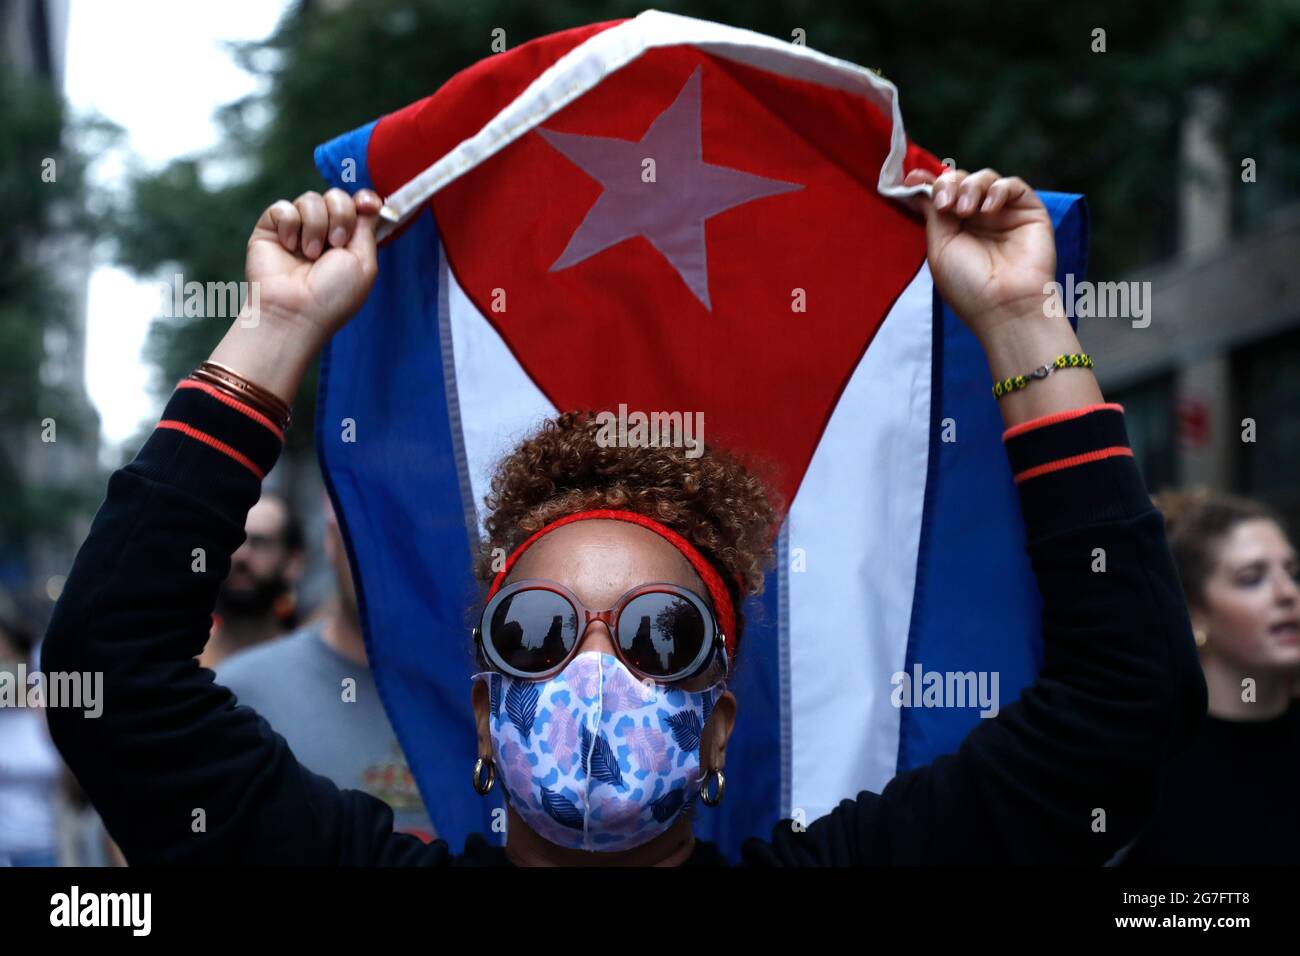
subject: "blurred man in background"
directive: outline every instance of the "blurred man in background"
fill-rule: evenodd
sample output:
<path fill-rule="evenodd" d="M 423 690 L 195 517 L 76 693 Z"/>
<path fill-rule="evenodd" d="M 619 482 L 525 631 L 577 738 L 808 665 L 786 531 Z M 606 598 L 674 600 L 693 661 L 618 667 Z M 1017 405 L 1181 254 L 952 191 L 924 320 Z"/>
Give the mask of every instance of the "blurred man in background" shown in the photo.
<path fill-rule="evenodd" d="M 283 638 L 238 654 L 217 668 L 217 681 L 231 689 L 242 705 L 251 706 L 283 736 L 300 762 L 344 788 L 363 790 L 390 804 L 395 813 L 394 828 L 430 840 L 435 834 L 412 775 L 382 705 L 369 664 L 358 613 L 356 591 L 336 515 L 327 497 L 323 505 L 326 555 L 337 580 L 337 592 L 321 613 L 299 630 Z"/>
<path fill-rule="evenodd" d="M 203 666 L 215 668 L 229 656 L 281 636 L 296 624 L 295 588 L 301 579 L 304 567 L 304 541 L 301 521 L 288 499 L 274 492 L 265 492 L 250 512 L 245 525 L 246 541 L 232 556 L 230 571 L 220 590 L 214 614 L 214 629 L 200 661 Z"/>

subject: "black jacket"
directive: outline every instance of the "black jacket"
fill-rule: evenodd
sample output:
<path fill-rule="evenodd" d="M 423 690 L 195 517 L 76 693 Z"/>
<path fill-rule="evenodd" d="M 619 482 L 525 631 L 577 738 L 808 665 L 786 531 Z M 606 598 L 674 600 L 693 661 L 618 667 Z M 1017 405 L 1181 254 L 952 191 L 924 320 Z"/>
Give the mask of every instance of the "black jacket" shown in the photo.
<path fill-rule="evenodd" d="M 55 742 L 130 863 L 504 864 L 503 851 L 473 837 L 458 857 L 445 844 L 393 833 L 390 808 L 367 794 L 342 789 L 298 764 L 283 738 L 195 662 L 208 637 L 211 611 L 264 476 L 280 453 L 280 437 L 234 405 L 190 386 L 173 394 L 161 423 L 133 462 L 113 475 L 102 507 L 68 577 L 43 647 L 43 668 L 48 671 L 103 671 L 103 716 L 87 720 L 80 711 L 51 709 L 48 716 Z M 1030 555 L 1043 599 L 1044 667 L 1020 700 L 978 726 L 955 753 L 893 779 L 880 795 L 864 791 L 799 832 L 787 821 L 775 823 L 770 841 L 749 840 L 742 853 L 746 864 L 771 865 L 1047 862 L 1102 863 L 1137 833 L 1154 805 L 1161 766 L 1203 720 L 1206 698 L 1185 606 L 1158 512 L 1153 509 L 1129 452 L 1120 407 L 1106 405 L 1036 421 L 1009 432 L 1005 444 L 1018 480 Z M 715 847 L 700 843 L 691 864 L 723 863 Z M 1105 549 L 1106 571 L 1093 572 L 1095 548 Z"/>

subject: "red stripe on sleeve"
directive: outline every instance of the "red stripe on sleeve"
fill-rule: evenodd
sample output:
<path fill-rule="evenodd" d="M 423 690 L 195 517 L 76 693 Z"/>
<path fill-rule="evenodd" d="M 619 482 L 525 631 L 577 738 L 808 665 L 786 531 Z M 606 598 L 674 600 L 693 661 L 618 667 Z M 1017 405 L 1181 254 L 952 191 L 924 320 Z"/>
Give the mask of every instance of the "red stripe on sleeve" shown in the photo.
<path fill-rule="evenodd" d="M 1042 416 L 1016 425 L 1005 430 L 1002 437 L 1004 441 L 1038 428 L 1080 417 L 1098 410 L 1113 410 L 1123 413 L 1122 405 L 1115 403 L 1099 403 Z"/>
<path fill-rule="evenodd" d="M 157 427 L 172 430 L 176 430 L 225 454 L 248 469 L 260 481 L 264 479 L 265 474 L 251 459 L 224 442 L 183 422 L 165 419 L 159 422 Z"/>
<path fill-rule="evenodd" d="M 186 379 L 177 384 L 177 388 L 197 388 L 226 405 L 238 411 L 267 428 L 282 442 L 284 441 L 283 431 L 267 417 L 251 407 L 226 394 L 207 383 L 194 380 Z"/>
<path fill-rule="evenodd" d="M 1059 459 L 1026 469 L 1013 477 L 1016 485 L 1025 480 L 1045 474 L 1054 472 L 1110 457 L 1123 456 L 1133 457 L 1133 453 L 1130 447 L 1124 446 L 1112 446 L 1107 448 Z"/>

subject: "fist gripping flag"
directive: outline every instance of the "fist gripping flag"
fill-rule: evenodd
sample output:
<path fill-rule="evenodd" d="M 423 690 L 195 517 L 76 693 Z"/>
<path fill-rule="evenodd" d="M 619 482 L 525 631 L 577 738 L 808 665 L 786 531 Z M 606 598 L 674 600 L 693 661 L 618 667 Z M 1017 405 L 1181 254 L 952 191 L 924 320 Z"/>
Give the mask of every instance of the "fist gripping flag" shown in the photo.
<path fill-rule="evenodd" d="M 739 668 L 731 684 L 742 708 L 728 753 L 726 801 L 697 815 L 696 833 L 731 852 L 784 817 L 805 823 L 861 791 L 954 748 L 989 705 L 927 709 L 920 693 L 899 696 L 900 680 L 931 672 L 992 674 L 1003 707 L 1032 679 L 1038 660 L 1039 605 L 987 367 L 977 343 L 935 296 L 925 260 L 925 229 L 902 182 L 909 169 L 941 164 L 906 138 L 896 87 L 869 69 L 752 32 L 654 11 L 543 37 L 470 66 L 430 96 L 317 148 L 316 165 L 333 187 L 374 189 L 387 199 L 378 281 L 360 315 L 335 337 L 323 358 L 316 439 L 327 483 L 346 533 L 375 680 L 438 831 L 456 850 L 470 831 L 501 839 L 500 815 L 469 786 L 476 747 L 470 703 L 470 628 L 477 591 L 470 573 L 492 464 L 548 415 L 575 408 L 679 415 L 706 428 L 702 438 L 773 462 L 788 509 L 764 596 L 751 600 Z M 1044 195 L 1057 227 L 1060 271 L 1081 276 L 1087 223 L 1081 197 Z"/>

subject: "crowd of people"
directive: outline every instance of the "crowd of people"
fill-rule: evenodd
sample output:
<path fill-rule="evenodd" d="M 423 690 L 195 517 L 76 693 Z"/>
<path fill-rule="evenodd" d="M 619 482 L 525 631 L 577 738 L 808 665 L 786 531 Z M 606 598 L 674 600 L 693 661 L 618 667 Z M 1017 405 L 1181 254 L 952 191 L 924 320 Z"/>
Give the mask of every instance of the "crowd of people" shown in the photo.
<path fill-rule="evenodd" d="M 1281 516 L 1258 503 L 1203 488 L 1156 495 L 1188 605 L 1209 695 L 1209 717 L 1189 747 L 1171 760 L 1148 831 L 1115 858 L 1116 865 L 1300 864 L 1300 645 L 1300 563 Z M 398 829 L 432 840 L 435 831 L 379 697 L 367 660 L 350 569 L 334 509 L 324 497 L 324 551 L 336 584 L 329 600 L 306 615 L 294 602 L 307 557 L 302 524 L 288 498 L 267 490 L 248 514 L 244 544 L 231 556 L 231 570 L 218 597 L 212 632 L 200 660 L 244 703 L 263 715 L 307 766 L 343 787 L 371 792 L 393 808 Z M 40 709 L 0 707 L 0 866 L 121 865 L 125 862 L 55 749 Z M 8 615 L 0 618 L 0 671 L 35 670 L 40 659 L 34 635 Z"/>
<path fill-rule="evenodd" d="M 101 666 L 113 703 L 97 721 L 64 711 L 0 710 L 0 861 L 20 866 L 63 862 L 54 807 L 75 788 L 50 747 L 51 736 L 105 823 L 104 856 L 148 863 L 599 864 L 719 865 L 730 861 L 692 833 L 692 804 L 720 802 L 737 701 L 724 685 L 743 635 L 742 597 L 761 591 L 777 515 L 760 481 L 724 449 L 687 460 L 665 448 L 606 448 L 590 418 L 571 411 L 546 422 L 497 465 L 480 575 L 488 603 L 475 637 L 483 679 L 472 688 L 479 750 L 473 784 L 487 794 L 500 773 L 511 813 L 506 848 L 471 836 L 461 857 L 435 835 L 375 689 L 339 523 L 326 504 L 324 541 L 337 593 L 308 616 L 291 599 L 303 564 L 303 534 L 286 499 L 263 493 L 261 479 L 275 464 L 301 376 L 327 339 L 357 311 L 376 275 L 377 195 L 334 191 L 268 207 L 249 241 L 248 277 L 275 289 L 263 308 L 295 320 L 232 331 L 171 398 L 163 421 L 132 464 L 119 471 L 70 576 L 42 648 L 14 624 L 0 631 L 0 658 L 71 672 Z M 1034 572 L 1044 600 L 1045 667 L 1019 701 L 972 731 L 956 754 L 898 776 L 878 794 L 863 791 L 804 828 L 774 823 L 770 840 L 748 839 L 741 860 L 750 865 L 1007 861 L 1142 865 L 1300 862 L 1300 591 L 1297 552 L 1277 514 L 1257 503 L 1203 490 L 1148 496 L 1128 445 L 1121 406 L 1105 402 L 1086 364 L 1000 397 Z M 934 189 L 925 211 L 935 288 L 977 336 L 999 381 L 1037 355 L 1081 351 L 1068 321 L 1043 319 L 1037 297 L 1055 268 L 1051 219 L 1023 180 L 959 171 L 908 174 Z M 654 787 L 598 787 L 622 778 L 604 731 L 646 707 L 678 734 L 680 760 L 644 759 Z M 230 563 L 224 583 L 172 560 L 194 548 Z M 655 654 L 641 654 L 619 619 L 653 621 Z M 583 747 L 531 733 L 542 716 L 583 736 Z M 1099 841 L 1083 821 L 1096 806 L 1107 808 L 1115 829 Z M 206 806 L 216 825 L 197 831 L 188 824 L 194 806 Z M 1112 551 L 1104 576 L 1088 570 L 1096 544 Z M 501 569 L 485 561 L 494 549 L 509 554 Z"/>
<path fill-rule="evenodd" d="M 1192 746 L 1169 763 L 1160 801 L 1147 832 L 1115 860 L 1122 865 L 1269 863 L 1300 864 L 1300 643 L 1300 562 L 1281 518 L 1257 502 L 1205 489 L 1157 493 L 1184 589 L 1209 693 L 1209 718 Z M 247 516 L 247 542 L 234 554 L 205 657 L 220 682 L 267 719 L 305 764 L 343 787 L 364 789 L 392 805 L 399 828 L 431 840 L 434 830 L 378 696 L 367 661 L 350 570 L 336 517 L 325 499 L 323 548 L 336 582 L 335 593 L 296 628 L 294 596 L 305 563 L 304 536 L 295 510 L 285 497 L 268 491 Z M 53 746 L 40 710 L 0 707 L 0 866 L 119 865 L 124 862 Z M 19 661 L 36 667 L 34 636 L 12 620 L 0 620 L 0 670 L 16 672 Z"/>
<path fill-rule="evenodd" d="M 1192 745 L 1171 761 L 1150 827 L 1114 861 L 1126 865 L 1263 863 L 1300 864 L 1300 639 L 1300 560 L 1279 515 L 1251 500 L 1201 488 L 1156 494 L 1187 600 L 1208 692 L 1209 717 Z M 220 593 L 211 637 L 201 660 L 239 699 L 265 717 L 307 766 L 343 787 L 367 790 L 393 807 L 398 828 L 430 840 L 435 832 L 380 700 L 367 660 L 351 574 L 336 516 L 325 498 L 323 548 L 337 587 L 328 600 L 299 623 L 295 595 L 306 562 L 305 537 L 295 509 L 285 497 L 268 490 L 248 514 L 245 543 L 232 557 L 232 570 Z M 0 866 L 116 865 L 124 862 L 52 744 L 40 709 L 0 707 Z M 0 619 L 0 672 L 37 667 L 36 638 L 13 619 Z"/>

